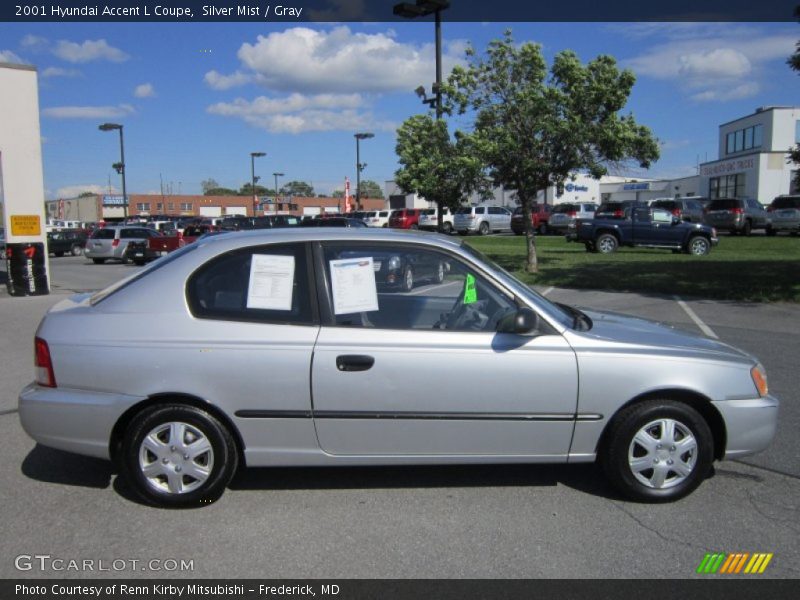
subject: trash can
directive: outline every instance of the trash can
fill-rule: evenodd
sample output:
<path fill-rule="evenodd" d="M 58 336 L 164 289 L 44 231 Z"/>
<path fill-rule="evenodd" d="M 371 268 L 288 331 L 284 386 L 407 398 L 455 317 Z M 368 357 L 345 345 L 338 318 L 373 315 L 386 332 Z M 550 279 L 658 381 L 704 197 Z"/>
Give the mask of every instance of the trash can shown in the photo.
<path fill-rule="evenodd" d="M 6 243 L 7 290 L 10 296 L 33 296 L 49 294 L 46 265 L 46 252 L 44 243 Z"/>

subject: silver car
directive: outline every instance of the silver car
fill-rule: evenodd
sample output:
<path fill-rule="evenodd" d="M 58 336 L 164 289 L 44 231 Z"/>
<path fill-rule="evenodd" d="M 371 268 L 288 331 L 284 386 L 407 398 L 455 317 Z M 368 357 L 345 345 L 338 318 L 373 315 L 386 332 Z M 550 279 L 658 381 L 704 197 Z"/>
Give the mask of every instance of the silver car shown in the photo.
<path fill-rule="evenodd" d="M 577 220 L 584 220 L 593 219 L 598 208 L 598 204 L 577 202 L 578 203 L 562 203 L 554 206 L 548 222 L 548 229 L 553 232 L 560 233 L 566 233 L 570 226 L 575 224 Z"/>
<path fill-rule="evenodd" d="M 162 235 L 157 231 L 148 227 L 133 225 L 126 225 L 122 226 L 107 226 L 95 230 L 87 241 L 84 251 L 86 257 L 92 259 L 94 263 L 101 264 L 110 259 L 126 262 L 125 251 L 129 243 L 133 241 L 138 242 L 142 241 L 146 242 L 150 238 Z"/>
<path fill-rule="evenodd" d="M 553 304 L 466 245 L 438 234 L 362 229 L 308 228 L 243 232 L 204 238 L 152 263 L 145 269 L 95 295 L 77 295 L 54 306 L 39 325 L 35 341 L 36 380 L 20 392 L 19 417 L 26 432 L 42 445 L 115 461 L 130 486 L 145 500 L 162 506 L 194 506 L 218 498 L 239 466 L 369 465 L 484 463 L 601 463 L 614 487 L 630 499 L 655 502 L 675 500 L 693 491 L 707 475 L 714 460 L 744 457 L 767 448 L 775 433 L 779 402 L 768 393 L 765 371 L 754 357 L 728 345 L 638 318 Z M 420 270 L 433 264 L 439 273 L 410 291 L 390 283 L 406 269 Z"/>
<path fill-rule="evenodd" d="M 768 209 L 768 222 L 766 228 L 766 235 L 773 236 L 782 231 L 789 232 L 793 235 L 800 233 L 800 195 L 792 196 L 778 196 L 773 200 Z"/>
<path fill-rule="evenodd" d="M 477 233 L 481 235 L 486 235 L 490 233 L 511 231 L 511 223 L 512 213 L 509 209 L 499 206 L 480 205 L 476 206 L 461 207 L 456 210 L 453 220 L 453 227 L 461 235 L 467 235 L 471 233 Z"/>

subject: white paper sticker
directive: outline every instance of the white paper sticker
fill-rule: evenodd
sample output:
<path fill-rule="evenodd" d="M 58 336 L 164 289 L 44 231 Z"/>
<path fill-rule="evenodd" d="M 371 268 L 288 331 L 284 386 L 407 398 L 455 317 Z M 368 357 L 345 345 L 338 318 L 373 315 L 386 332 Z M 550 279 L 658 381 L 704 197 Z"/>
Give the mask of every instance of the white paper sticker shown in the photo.
<path fill-rule="evenodd" d="M 357 312 L 378 311 L 378 301 L 373 261 L 373 257 L 363 257 L 361 258 L 330 260 L 330 267 L 334 308 L 334 314 L 345 314 Z"/>
<path fill-rule="evenodd" d="M 247 308 L 290 311 L 292 307 L 292 300 L 295 265 L 294 256 L 268 255 L 255 254 L 252 256 L 247 301 Z"/>

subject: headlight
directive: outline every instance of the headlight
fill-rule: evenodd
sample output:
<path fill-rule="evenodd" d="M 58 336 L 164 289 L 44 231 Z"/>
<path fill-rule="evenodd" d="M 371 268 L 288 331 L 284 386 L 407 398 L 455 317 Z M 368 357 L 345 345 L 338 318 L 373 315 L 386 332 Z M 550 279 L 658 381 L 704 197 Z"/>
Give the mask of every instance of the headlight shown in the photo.
<path fill-rule="evenodd" d="M 760 396 L 763 397 L 768 394 L 767 376 L 762 364 L 757 364 L 751 368 L 751 376 Z"/>
<path fill-rule="evenodd" d="M 400 268 L 401 266 L 401 261 L 399 256 L 392 256 L 389 261 L 388 264 L 388 269 L 391 270 L 396 270 Z"/>

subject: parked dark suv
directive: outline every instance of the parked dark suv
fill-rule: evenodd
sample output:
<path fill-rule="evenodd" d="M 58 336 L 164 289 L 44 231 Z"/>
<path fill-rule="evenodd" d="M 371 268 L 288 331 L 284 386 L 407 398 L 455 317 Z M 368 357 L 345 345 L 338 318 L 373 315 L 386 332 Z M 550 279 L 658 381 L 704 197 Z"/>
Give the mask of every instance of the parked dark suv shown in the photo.
<path fill-rule="evenodd" d="M 82 230 L 70 230 L 64 229 L 47 233 L 47 240 L 48 252 L 53 254 L 58 257 L 64 256 L 64 254 L 69 253 L 74 256 L 80 256 L 83 252 L 86 243 L 87 237 L 86 233 Z"/>
<path fill-rule="evenodd" d="M 665 209 L 686 222 L 699 223 L 704 223 L 704 214 L 703 199 L 699 197 L 685 197 L 687 198 L 663 199 L 659 199 L 652 202 L 650 207 Z"/>
<path fill-rule="evenodd" d="M 718 198 L 711 201 L 706 207 L 705 223 L 720 230 L 727 230 L 732 234 L 749 235 L 753 229 L 766 229 L 768 213 L 758 201 L 751 199 Z"/>
<path fill-rule="evenodd" d="M 800 233 L 800 195 L 793 195 L 789 196 L 779 196 L 774 199 L 768 208 L 768 223 L 766 229 L 766 235 L 773 236 L 782 231 L 790 232 L 793 235 Z"/>

